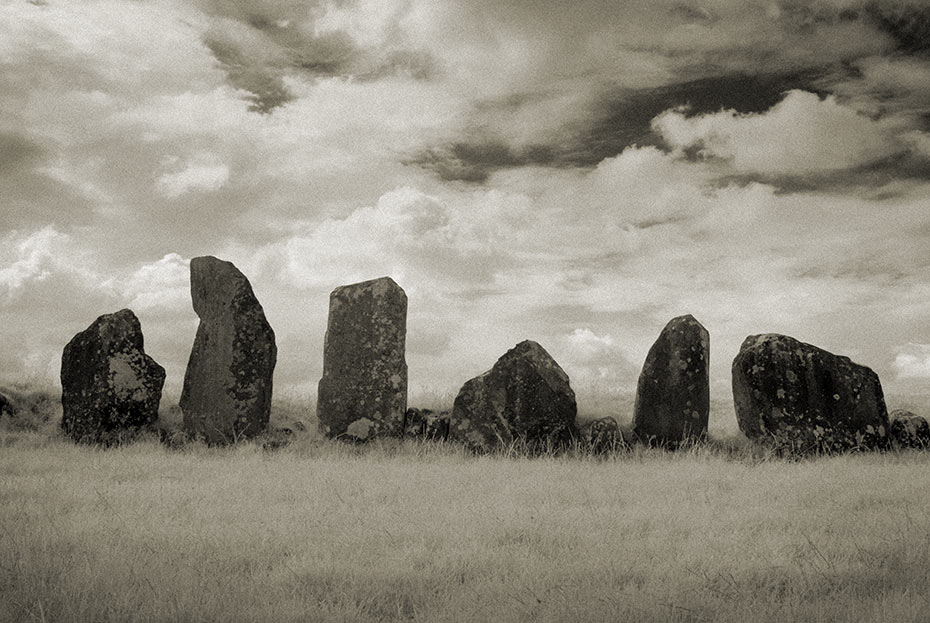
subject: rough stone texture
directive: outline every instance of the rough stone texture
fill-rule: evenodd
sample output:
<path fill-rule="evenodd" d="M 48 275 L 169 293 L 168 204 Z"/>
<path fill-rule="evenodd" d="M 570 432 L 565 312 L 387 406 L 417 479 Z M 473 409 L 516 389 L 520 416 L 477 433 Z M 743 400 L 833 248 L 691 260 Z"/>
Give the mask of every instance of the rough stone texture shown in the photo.
<path fill-rule="evenodd" d="M 200 321 L 186 371 L 180 404 L 185 429 L 192 437 L 201 438 L 210 444 L 223 444 L 256 436 L 265 430 L 270 416 L 273 374 L 277 354 L 274 333 L 268 322 L 247 278 L 231 263 L 209 256 L 193 258 L 190 265 L 192 303 Z"/>
<path fill-rule="evenodd" d="M 330 296 L 329 316 L 324 348 L 323 375 L 319 383 L 317 415 L 321 432 L 328 437 L 359 441 L 365 441 L 378 436 L 402 436 L 407 399 L 407 369 L 405 353 L 407 298 L 402 288 L 387 276 L 379 279 L 343 286 L 335 289 Z"/>
<path fill-rule="evenodd" d="M 12 417 L 17 411 L 11 400 L 4 394 L 0 393 L 0 417 L 4 414 L 8 414 Z"/>
<path fill-rule="evenodd" d="M 421 409 L 411 408 L 406 411 L 404 425 L 404 436 L 414 438 L 439 441 L 447 439 L 449 428 L 450 412 L 446 411 L 438 412 L 428 409 Z"/>
<path fill-rule="evenodd" d="M 799 453 L 840 451 L 853 448 L 871 448 L 887 446 L 889 422 L 879 377 L 870 369 L 852 362 L 848 357 L 839 356 L 784 335 L 766 334 L 747 337 L 732 364 L 734 400 L 739 427 L 751 439 L 767 439 L 779 448 Z"/>
<path fill-rule="evenodd" d="M 889 435 L 893 443 L 899 447 L 906 448 L 925 448 L 930 447 L 930 426 L 925 418 L 905 410 L 894 410 L 889 415 Z"/>
<path fill-rule="evenodd" d="M 685 440 L 704 437 L 707 432 L 709 413 L 709 333 L 691 314 L 671 319 L 649 351 L 639 378 L 634 410 L 633 426 L 636 437 L 647 443 L 675 447 Z"/>
<path fill-rule="evenodd" d="M 449 430 L 450 439 L 462 442 L 476 449 L 489 449 L 499 444 L 506 446 L 516 441 L 522 441 L 534 446 L 562 445 L 577 436 L 575 395 L 569 384 L 569 377 L 540 345 L 532 341 L 524 341 L 503 355 L 489 371 L 466 382 L 455 399 Z"/>
<path fill-rule="evenodd" d="M 131 310 L 124 309 L 115 313 L 100 316 L 85 330 L 75 335 L 63 350 L 61 372 L 63 418 L 60 426 L 74 441 L 108 444 L 154 423 L 158 416 L 158 409 L 165 377 L 165 370 L 144 352 L 143 336 L 139 321 Z"/>
<path fill-rule="evenodd" d="M 582 430 L 582 437 L 593 453 L 607 453 L 625 447 L 625 443 L 618 424 L 615 418 L 611 417 L 604 417 L 591 422 Z"/>

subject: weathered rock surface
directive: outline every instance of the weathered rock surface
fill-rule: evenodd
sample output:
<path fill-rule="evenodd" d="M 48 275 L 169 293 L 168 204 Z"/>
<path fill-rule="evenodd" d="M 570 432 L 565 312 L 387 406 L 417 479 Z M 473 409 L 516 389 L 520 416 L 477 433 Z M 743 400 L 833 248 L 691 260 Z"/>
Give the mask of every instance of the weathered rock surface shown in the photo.
<path fill-rule="evenodd" d="M 607 416 L 593 421 L 585 426 L 582 431 L 582 437 L 592 452 L 597 453 L 605 453 L 617 450 L 626 446 L 616 418 Z"/>
<path fill-rule="evenodd" d="M 222 444 L 253 437 L 265 431 L 270 415 L 273 374 L 277 355 L 274 332 L 268 322 L 247 278 L 231 263 L 209 256 L 193 258 L 190 265 L 192 303 L 200 321 L 186 371 L 180 405 L 183 412 L 184 429 L 193 437 L 201 438 L 210 444 Z"/>
<path fill-rule="evenodd" d="M 889 436 L 893 443 L 899 447 L 908 448 L 925 448 L 930 447 L 930 425 L 925 418 L 905 410 L 894 410 L 889 415 Z"/>
<path fill-rule="evenodd" d="M 331 293 L 328 322 L 324 346 L 323 375 L 319 383 L 317 411 L 320 431 L 328 437 L 364 441 L 379 436 L 402 436 L 407 400 L 407 368 L 405 356 L 407 298 L 402 288 L 387 276 L 379 279 L 338 287 Z"/>
<path fill-rule="evenodd" d="M 639 378 L 633 418 L 634 434 L 645 443 L 675 447 L 687 439 L 703 438 L 707 432 L 709 413 L 709 333 L 691 314 L 671 319 L 649 351 Z"/>
<path fill-rule="evenodd" d="M 449 428 L 450 412 L 446 411 L 438 412 L 428 409 L 409 408 L 406 412 L 404 426 L 404 437 L 439 441 L 447 439 Z"/>
<path fill-rule="evenodd" d="M 0 393 L 0 417 L 4 414 L 8 414 L 11 416 L 15 414 L 17 410 L 14 405 L 12 401 L 4 394 Z"/>
<path fill-rule="evenodd" d="M 63 350 L 61 373 L 63 416 L 60 426 L 74 441 L 109 444 L 156 422 L 166 371 L 144 352 L 143 336 L 139 321 L 131 310 L 124 309 L 115 313 L 100 316 L 85 330 L 75 335 Z"/>
<path fill-rule="evenodd" d="M 767 439 L 780 448 L 802 453 L 840 451 L 848 449 L 884 447 L 888 440 L 889 421 L 879 378 L 871 369 L 853 362 L 847 357 L 837 355 L 787 336 L 774 334 L 748 336 L 732 364 L 733 394 L 739 427 L 750 439 Z"/>
<path fill-rule="evenodd" d="M 499 444 L 505 446 L 517 441 L 524 441 L 533 446 L 562 445 L 577 437 L 575 396 L 564 371 L 540 345 L 532 341 L 524 341 L 503 355 L 489 371 L 466 382 L 455 399 L 449 430 L 449 438 L 479 449 L 489 449 Z"/>

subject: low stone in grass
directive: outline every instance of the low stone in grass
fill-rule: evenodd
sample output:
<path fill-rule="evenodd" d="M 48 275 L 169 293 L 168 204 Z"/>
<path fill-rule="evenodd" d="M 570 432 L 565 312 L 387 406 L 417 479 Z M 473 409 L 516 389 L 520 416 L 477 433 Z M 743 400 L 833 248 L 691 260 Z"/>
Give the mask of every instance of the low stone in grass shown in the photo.
<path fill-rule="evenodd" d="M 709 333 L 692 315 L 684 315 L 669 321 L 648 353 L 638 382 L 633 421 L 634 434 L 642 441 L 654 445 L 676 447 L 685 440 L 706 437 L 709 415 Z"/>
<path fill-rule="evenodd" d="M 891 411 L 889 415 L 890 427 L 890 438 L 897 447 L 904 448 L 925 448 L 930 447 L 930 426 L 925 418 L 906 410 L 899 410 Z"/>
<path fill-rule="evenodd" d="M 589 449 L 596 454 L 608 453 L 625 447 L 625 443 L 617 421 L 615 418 L 607 416 L 593 421 L 587 424 L 582 431 L 582 436 Z"/>
<path fill-rule="evenodd" d="M 486 450 L 498 446 L 507 446 L 515 442 L 526 443 L 535 448 L 560 447 L 577 436 L 575 396 L 565 372 L 538 343 L 527 340 L 505 353 L 489 371 L 466 382 L 455 399 L 449 427 L 449 438 L 477 449 Z"/>
<path fill-rule="evenodd" d="M 889 421 L 879 378 L 875 372 L 850 360 L 784 335 L 765 334 L 746 337 L 732 365 L 734 404 L 740 429 L 748 438 L 770 441 L 779 449 L 801 454 L 886 447 L 888 440 Z"/>
<path fill-rule="evenodd" d="M 192 437 L 205 440 L 208 444 L 224 444 L 255 437 L 265 430 L 270 416 L 273 374 L 277 355 L 274 332 L 268 322 L 247 278 L 231 263 L 209 256 L 191 259 L 191 290 L 193 306 L 200 320 L 186 371 L 180 404 L 185 429 Z"/>
<path fill-rule="evenodd" d="M 379 436 L 402 436 L 407 399 L 407 368 L 405 357 L 407 298 L 402 288 L 387 276 L 379 279 L 343 286 L 335 289 L 330 296 L 328 324 L 324 344 L 323 375 L 319 383 L 317 409 L 320 431 L 328 437 L 354 441 L 366 441 Z"/>
<path fill-rule="evenodd" d="M 144 352 L 143 337 L 139 321 L 131 310 L 124 309 L 115 313 L 100 316 L 85 330 L 77 334 L 64 348 L 61 367 L 62 403 L 62 428 L 67 435 L 77 442 L 109 444 L 120 440 L 150 426 L 156 421 L 166 371 Z"/>
<path fill-rule="evenodd" d="M 445 440 L 448 436 L 450 416 L 450 411 L 437 412 L 427 409 L 408 408 L 406 412 L 404 426 L 404 437 L 437 441 Z"/>

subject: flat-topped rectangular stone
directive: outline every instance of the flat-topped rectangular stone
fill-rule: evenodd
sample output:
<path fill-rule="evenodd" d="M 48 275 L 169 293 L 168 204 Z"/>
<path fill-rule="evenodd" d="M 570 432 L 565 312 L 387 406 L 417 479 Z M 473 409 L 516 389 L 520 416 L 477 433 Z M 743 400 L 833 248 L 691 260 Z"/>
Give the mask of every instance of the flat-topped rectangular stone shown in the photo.
<path fill-rule="evenodd" d="M 389 277 L 338 287 L 331 293 L 328 322 L 324 347 L 324 372 L 319 384 L 317 411 L 320 431 L 329 437 L 363 441 L 378 436 L 398 436 L 402 434 L 407 400 L 407 368 L 405 356 L 407 297 L 403 290 Z"/>

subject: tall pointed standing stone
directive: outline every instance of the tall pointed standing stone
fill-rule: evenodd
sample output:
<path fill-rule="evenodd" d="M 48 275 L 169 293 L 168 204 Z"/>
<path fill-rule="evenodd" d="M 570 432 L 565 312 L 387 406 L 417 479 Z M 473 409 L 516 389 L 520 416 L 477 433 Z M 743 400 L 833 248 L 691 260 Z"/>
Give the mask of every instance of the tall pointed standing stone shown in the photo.
<path fill-rule="evenodd" d="M 706 435 L 709 416 L 709 333 L 692 315 L 673 318 L 665 327 L 647 355 L 638 383 L 633 422 L 634 432 L 642 441 L 673 447 L 690 438 L 701 438 Z"/>
<path fill-rule="evenodd" d="M 247 278 L 231 263 L 209 256 L 193 258 L 190 263 L 192 303 L 200 321 L 186 371 L 180 405 L 184 415 L 184 426 L 188 433 L 212 444 L 230 443 L 239 439 L 253 437 L 265 430 L 270 416 L 273 374 L 277 354 L 274 333 L 268 322 Z"/>
<path fill-rule="evenodd" d="M 317 410 L 320 430 L 327 436 L 363 441 L 376 436 L 398 436 L 402 434 L 407 400 L 407 368 L 405 357 L 407 298 L 403 290 L 389 276 L 378 279 L 339 287 L 331 293 L 328 322 L 324 346 L 323 375 L 319 383 Z"/>
<path fill-rule="evenodd" d="M 143 337 L 139 321 L 131 310 L 124 309 L 115 313 L 100 316 L 85 330 L 77 334 L 64 348 L 61 369 L 63 415 L 61 425 L 65 433 L 76 441 L 95 443 L 108 443 L 118 441 L 121 435 L 146 427 L 156 421 L 166 371 L 144 352 Z"/>

